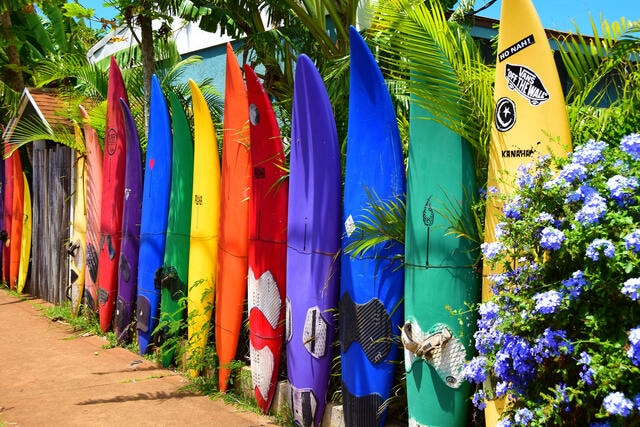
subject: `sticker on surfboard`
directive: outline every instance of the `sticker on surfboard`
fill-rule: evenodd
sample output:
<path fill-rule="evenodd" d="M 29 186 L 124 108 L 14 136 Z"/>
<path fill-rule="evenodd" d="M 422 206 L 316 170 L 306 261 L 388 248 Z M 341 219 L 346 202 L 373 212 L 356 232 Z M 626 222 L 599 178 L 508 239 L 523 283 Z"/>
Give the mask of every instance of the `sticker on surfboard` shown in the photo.
<path fill-rule="evenodd" d="M 537 106 L 542 104 L 550 99 L 550 94 L 537 74 L 531 69 L 523 65 L 511 64 L 507 63 L 505 69 L 505 76 L 507 83 L 509 89 L 516 92 L 529 101 L 532 106 Z"/>
<path fill-rule="evenodd" d="M 516 106 L 514 102 L 510 99 L 506 97 L 501 97 L 496 103 L 494 115 L 494 119 L 495 125 L 497 130 L 501 132 L 506 132 L 511 129 L 515 125 L 516 121 Z"/>

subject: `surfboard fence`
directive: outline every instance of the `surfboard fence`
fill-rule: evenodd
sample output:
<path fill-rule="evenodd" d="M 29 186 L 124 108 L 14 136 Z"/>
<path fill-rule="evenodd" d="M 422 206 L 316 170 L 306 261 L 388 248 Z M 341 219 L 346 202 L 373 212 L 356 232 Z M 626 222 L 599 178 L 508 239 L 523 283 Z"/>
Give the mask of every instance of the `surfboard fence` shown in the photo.
<path fill-rule="evenodd" d="M 69 284 L 69 258 L 66 254 L 66 245 L 69 239 L 70 216 L 72 187 L 72 166 L 73 150 L 68 147 L 48 141 L 36 141 L 33 145 L 32 174 L 33 234 L 32 245 L 31 272 L 25 290 L 34 296 L 56 304 L 66 301 L 66 291 Z"/>

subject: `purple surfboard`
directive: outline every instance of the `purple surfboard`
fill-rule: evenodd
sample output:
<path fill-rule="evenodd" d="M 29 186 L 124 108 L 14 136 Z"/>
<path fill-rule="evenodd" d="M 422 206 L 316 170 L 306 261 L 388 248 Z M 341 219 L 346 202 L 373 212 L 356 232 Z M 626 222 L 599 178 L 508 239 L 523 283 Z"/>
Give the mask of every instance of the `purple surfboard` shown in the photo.
<path fill-rule="evenodd" d="M 341 172 L 339 147 L 334 115 L 322 78 L 309 58 L 302 54 L 298 60 L 294 83 L 294 93 L 291 137 L 287 270 L 287 296 L 287 364 L 289 380 L 291 385 L 291 402 L 296 424 L 303 426 L 320 425 L 325 408 L 332 356 L 332 348 L 338 293 L 338 255 L 341 245 Z"/>
<path fill-rule="evenodd" d="M 134 309 L 134 303 L 136 298 L 137 288 L 138 255 L 140 243 L 140 226 L 142 199 L 142 174 L 141 149 L 135 123 L 129 108 L 124 100 L 120 99 L 124 116 L 126 139 L 126 163 L 123 211 L 122 236 L 118 275 L 118 293 L 115 312 L 117 342 L 121 343 L 129 341 L 131 337 Z"/>

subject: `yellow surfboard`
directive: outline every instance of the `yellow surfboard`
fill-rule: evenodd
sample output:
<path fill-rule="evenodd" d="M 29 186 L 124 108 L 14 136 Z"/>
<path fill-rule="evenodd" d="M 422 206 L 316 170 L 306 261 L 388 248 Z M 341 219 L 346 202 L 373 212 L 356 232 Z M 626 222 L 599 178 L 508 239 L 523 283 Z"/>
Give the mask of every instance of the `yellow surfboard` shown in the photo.
<path fill-rule="evenodd" d="M 26 284 L 27 275 L 28 273 L 31 250 L 32 230 L 32 213 L 31 196 L 28 181 L 26 174 L 23 173 L 24 186 L 23 215 L 24 220 L 23 225 L 22 238 L 20 256 L 20 263 L 18 271 L 17 292 L 22 293 Z"/>
<path fill-rule="evenodd" d="M 572 148 L 568 118 L 562 89 L 551 49 L 543 27 L 531 0 L 503 0 L 501 12 L 496 65 L 493 122 L 489 157 L 488 180 L 488 192 L 496 191 L 507 195 L 513 191 L 517 170 L 520 165 L 531 163 L 539 156 L 552 153 L 556 155 L 566 154 Z M 487 243 L 496 241 L 495 228 L 500 221 L 502 203 L 489 198 L 486 209 L 484 239 Z M 489 401 L 485 410 L 486 426 L 494 426 L 498 422 L 502 400 Z M 495 272 L 485 263 L 483 269 L 483 301 L 491 298 L 491 283 L 487 278 Z"/>
<path fill-rule="evenodd" d="M 198 375 L 208 338 L 213 310 L 218 243 L 220 192 L 220 167 L 217 143 L 213 124 L 207 103 L 200 90 L 193 80 L 190 80 L 194 119 L 194 157 L 191 226 L 190 233 L 190 251 L 188 275 L 188 296 L 187 300 L 188 318 L 188 349 L 190 369 L 190 374 L 193 378 Z"/>
<path fill-rule="evenodd" d="M 73 315 L 77 315 L 81 304 L 84 291 L 85 276 L 86 243 L 87 221 L 86 197 L 87 179 L 85 155 L 78 153 L 74 167 L 75 179 L 73 230 L 72 237 L 68 247 L 68 251 L 70 258 L 71 281 L 70 285 L 71 309 Z M 76 124 L 75 129 L 76 142 L 81 148 L 84 144 L 80 127 Z"/>

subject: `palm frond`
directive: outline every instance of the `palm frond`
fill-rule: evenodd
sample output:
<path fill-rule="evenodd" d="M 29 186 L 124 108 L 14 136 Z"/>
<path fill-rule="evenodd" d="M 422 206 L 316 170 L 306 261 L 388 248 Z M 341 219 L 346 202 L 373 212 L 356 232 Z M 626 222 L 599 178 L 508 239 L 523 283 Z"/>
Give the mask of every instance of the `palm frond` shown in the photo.
<path fill-rule="evenodd" d="M 493 74 L 483 62 L 480 50 L 466 28 L 457 23 L 448 21 L 438 1 L 391 0 L 377 4 L 372 25 L 373 38 L 379 48 L 387 53 L 389 58 L 386 66 L 391 74 L 395 74 L 408 81 L 409 91 L 416 99 L 417 103 L 431 113 L 436 120 L 468 140 L 477 151 L 486 155 L 490 133 L 490 120 L 492 108 L 492 92 Z"/>
<path fill-rule="evenodd" d="M 397 195 L 391 199 L 387 200 L 383 200 L 373 191 L 366 189 L 369 204 L 363 209 L 364 213 L 359 217 L 355 219 L 355 224 L 358 234 L 358 238 L 351 241 L 345 248 L 345 253 L 358 257 L 363 255 L 377 246 L 392 242 L 404 244 L 404 237 L 406 217 L 405 195 Z"/>
<path fill-rule="evenodd" d="M 35 116 L 23 118 L 18 122 L 8 140 L 3 155 L 5 159 L 21 146 L 36 141 L 43 140 L 56 142 L 76 150 L 84 151 L 84 147 L 78 145 L 75 137 L 66 126 L 58 125 L 51 126 Z"/>

